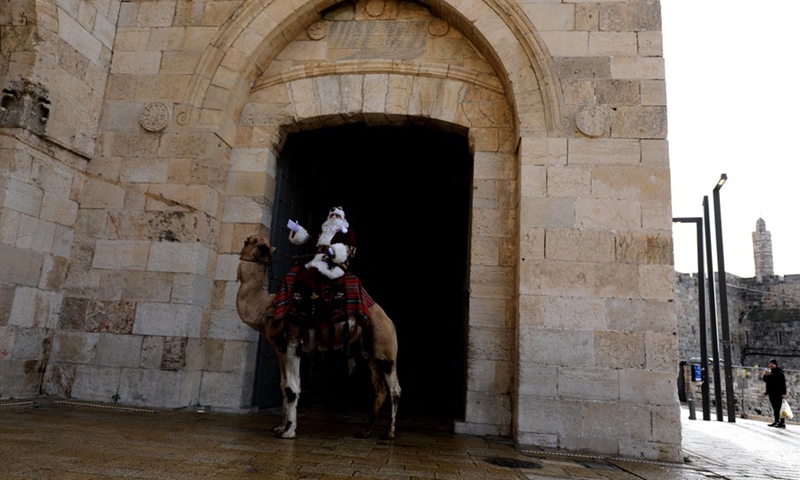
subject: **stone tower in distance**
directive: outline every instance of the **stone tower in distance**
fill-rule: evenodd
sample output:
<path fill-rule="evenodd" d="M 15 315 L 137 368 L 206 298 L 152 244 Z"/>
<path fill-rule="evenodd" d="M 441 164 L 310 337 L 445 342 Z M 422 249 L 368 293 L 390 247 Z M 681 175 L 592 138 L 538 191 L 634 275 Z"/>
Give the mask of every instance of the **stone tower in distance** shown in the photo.
<path fill-rule="evenodd" d="M 764 219 L 760 218 L 756 221 L 756 231 L 752 233 L 755 267 L 755 273 L 757 281 L 761 282 L 764 276 L 774 276 L 771 234 L 766 229 L 766 225 Z"/>

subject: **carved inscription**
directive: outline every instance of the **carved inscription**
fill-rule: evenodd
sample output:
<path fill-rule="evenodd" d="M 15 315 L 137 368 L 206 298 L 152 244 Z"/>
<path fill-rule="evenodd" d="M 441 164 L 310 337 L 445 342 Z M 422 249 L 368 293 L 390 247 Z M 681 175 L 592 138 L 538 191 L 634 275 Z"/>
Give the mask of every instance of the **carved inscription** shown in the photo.
<path fill-rule="evenodd" d="M 331 24 L 328 36 L 329 48 L 344 51 L 338 58 L 347 59 L 390 58 L 401 60 L 413 59 L 423 54 L 427 39 L 428 21 L 410 21 L 408 22 L 335 22 Z"/>

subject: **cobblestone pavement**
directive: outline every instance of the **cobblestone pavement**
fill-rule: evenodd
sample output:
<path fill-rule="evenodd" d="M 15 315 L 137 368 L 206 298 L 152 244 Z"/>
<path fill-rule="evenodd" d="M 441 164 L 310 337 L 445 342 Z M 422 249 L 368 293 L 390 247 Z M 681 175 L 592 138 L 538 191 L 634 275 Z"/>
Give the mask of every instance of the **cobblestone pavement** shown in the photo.
<path fill-rule="evenodd" d="M 765 421 L 739 420 L 735 423 L 688 419 L 688 411 L 684 410 L 684 452 L 690 463 L 674 464 L 516 448 L 508 439 L 450 434 L 448 422 L 403 418 L 398 421 L 398 437 L 390 443 L 376 438 L 362 439 L 352 435 L 363 427 L 364 416 L 309 405 L 301 409 L 296 440 L 278 440 L 270 432 L 278 417 L 273 414 L 240 415 L 209 412 L 135 409 L 124 407 L 42 398 L 30 400 L 0 402 L 0 479 L 48 479 L 73 480 L 128 479 L 317 479 L 332 480 L 355 478 L 411 480 L 415 479 L 546 480 L 563 479 L 606 480 L 799 479 L 800 426 L 794 424 L 784 431 L 768 428 Z"/>

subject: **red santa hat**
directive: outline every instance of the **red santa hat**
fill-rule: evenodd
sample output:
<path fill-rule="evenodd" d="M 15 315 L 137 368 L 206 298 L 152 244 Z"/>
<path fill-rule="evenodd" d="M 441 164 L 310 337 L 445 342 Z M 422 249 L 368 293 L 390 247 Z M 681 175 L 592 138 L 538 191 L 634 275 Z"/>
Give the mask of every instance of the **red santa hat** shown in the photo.
<path fill-rule="evenodd" d="M 341 206 L 335 206 L 330 209 L 329 213 L 329 217 L 334 214 L 338 214 L 342 219 L 346 218 L 343 210 Z"/>

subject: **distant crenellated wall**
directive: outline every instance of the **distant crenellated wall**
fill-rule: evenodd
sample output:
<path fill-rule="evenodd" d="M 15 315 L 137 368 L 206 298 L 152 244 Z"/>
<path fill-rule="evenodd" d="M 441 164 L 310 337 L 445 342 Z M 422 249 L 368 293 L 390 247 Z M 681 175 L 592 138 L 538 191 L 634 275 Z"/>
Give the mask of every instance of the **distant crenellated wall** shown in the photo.
<path fill-rule="evenodd" d="M 770 358 L 776 358 L 783 367 L 790 369 L 800 369 L 800 275 L 772 276 L 763 277 L 760 282 L 755 278 L 743 278 L 727 274 L 728 309 L 732 358 L 734 365 L 765 366 Z M 676 302 L 678 319 L 679 351 L 683 359 L 700 356 L 700 345 L 697 277 L 693 274 L 678 273 L 676 279 Z M 712 336 L 709 329 L 707 355 L 712 356 Z M 722 348 L 721 328 L 718 327 L 720 348 Z M 707 325 L 711 326 L 710 315 L 706 312 Z M 702 285 L 707 290 L 707 281 Z M 717 316 L 719 326 L 722 319 Z"/>

